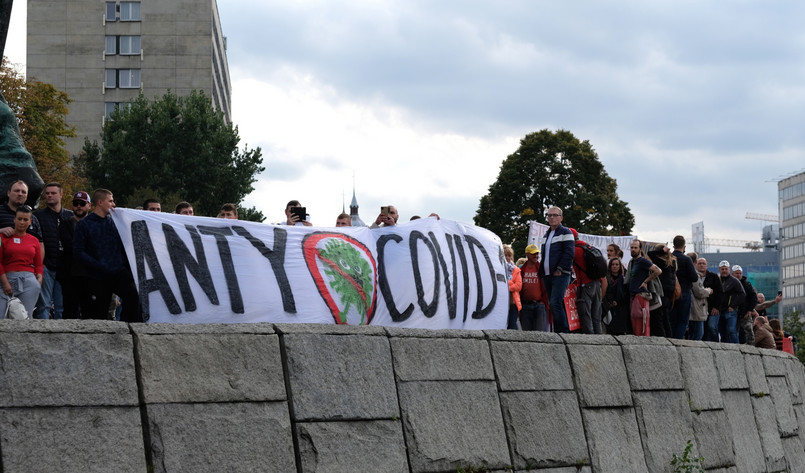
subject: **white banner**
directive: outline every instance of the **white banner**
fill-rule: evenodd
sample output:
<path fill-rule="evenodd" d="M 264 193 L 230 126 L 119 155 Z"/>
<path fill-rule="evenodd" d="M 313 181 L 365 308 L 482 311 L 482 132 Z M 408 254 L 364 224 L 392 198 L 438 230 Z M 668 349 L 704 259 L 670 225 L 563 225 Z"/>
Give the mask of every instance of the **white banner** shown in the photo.
<path fill-rule="evenodd" d="M 623 267 L 627 266 L 631 259 L 630 248 L 631 242 L 637 238 L 636 236 L 604 236 L 579 233 L 579 239 L 599 249 L 604 257 L 608 259 L 606 249 L 610 243 L 616 243 L 624 253 L 622 260 Z M 533 221 L 530 221 L 528 240 L 528 244 L 534 244 L 539 245 L 540 240 L 547 232 L 550 226 Z"/>
<path fill-rule="evenodd" d="M 500 239 L 486 229 L 431 217 L 387 228 L 377 229 L 344 227 L 336 228 L 267 225 L 260 223 L 115 208 L 111 214 L 122 239 L 148 322 L 193 323 L 237 323 L 242 322 L 366 324 L 435 329 L 505 329 L 508 306 L 508 293 Z"/>

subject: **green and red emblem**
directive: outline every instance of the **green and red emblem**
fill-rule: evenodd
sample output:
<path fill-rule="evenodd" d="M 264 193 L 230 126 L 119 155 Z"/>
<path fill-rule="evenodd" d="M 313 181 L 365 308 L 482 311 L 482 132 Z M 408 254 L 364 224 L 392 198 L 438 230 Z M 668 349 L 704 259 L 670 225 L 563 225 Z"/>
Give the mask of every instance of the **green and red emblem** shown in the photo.
<path fill-rule="evenodd" d="M 376 300 L 376 286 L 377 278 L 376 263 L 369 249 L 361 242 L 345 234 L 322 232 L 315 232 L 305 236 L 303 240 L 303 253 L 309 271 L 321 296 L 330 310 L 337 324 L 349 324 L 350 319 L 354 320 L 353 324 L 364 325 L 369 324 L 374 313 Z"/>

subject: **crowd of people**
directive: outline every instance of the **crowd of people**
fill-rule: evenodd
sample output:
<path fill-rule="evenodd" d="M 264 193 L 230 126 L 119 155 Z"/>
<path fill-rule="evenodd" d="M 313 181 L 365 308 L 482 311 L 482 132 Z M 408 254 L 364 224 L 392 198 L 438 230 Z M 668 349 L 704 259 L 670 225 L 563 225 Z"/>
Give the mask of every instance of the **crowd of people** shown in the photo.
<path fill-rule="evenodd" d="M 508 245 L 504 245 L 510 296 L 507 329 L 551 331 L 565 333 L 570 331 L 565 301 L 566 292 L 571 283 L 575 285 L 579 332 L 589 334 L 628 334 L 733 343 L 746 343 L 761 347 L 782 349 L 785 337 L 779 319 L 767 317 L 766 310 L 781 301 L 782 293 L 769 301 L 751 285 L 740 265 L 732 265 L 726 260 L 720 261 L 718 274 L 708 271 L 708 261 L 694 253 L 685 253 L 686 241 L 680 234 L 673 238 L 673 249 L 663 244 L 650 244 L 637 240 L 631 242 L 629 250 L 631 258 L 626 266 L 623 262 L 624 251 L 612 242 L 606 249 L 606 269 L 603 275 L 593 267 L 585 249 L 588 245 L 580 239 L 576 230 L 562 225 L 563 215 L 561 208 L 552 207 L 547 211 L 548 229 L 538 245 L 531 244 L 525 247 L 525 257 L 515 262 L 513 249 Z"/>
<path fill-rule="evenodd" d="M 623 251 L 613 243 L 607 247 L 606 269 L 596 267 L 586 255 L 588 246 L 574 229 L 562 226 L 562 210 L 554 206 L 547 211 L 548 229 L 538 245 L 527 245 L 524 258 L 514 263 L 514 249 L 504 244 L 509 290 L 508 329 L 566 332 L 571 331 L 565 301 L 566 292 L 571 283 L 575 285 L 580 332 L 591 334 L 628 334 L 753 344 L 766 348 L 781 347 L 785 336 L 777 318 L 767 319 L 765 310 L 781 301 L 781 294 L 769 301 L 754 289 L 739 266 L 720 261 L 718 274 L 709 271 L 707 261 L 693 253 L 685 253 L 685 238 L 676 235 L 672 249 L 663 244 L 648 245 L 638 240 L 631 241 L 629 264 L 623 265 Z M 128 322 L 142 322 L 139 297 L 121 240 L 110 214 L 115 205 L 112 192 L 105 189 L 74 193 L 71 210 L 62 208 L 63 189 L 59 183 L 48 183 L 44 189 L 45 207 L 35 211 L 27 205 L 28 187 L 22 180 L 10 184 L 7 203 L 0 205 L 0 318 L 5 317 L 11 298 L 17 298 L 30 316 L 40 319 L 55 318 L 117 319 Z M 293 199 L 285 207 L 286 225 L 312 225 L 304 207 Z M 383 206 L 370 228 L 395 226 L 400 216 L 395 206 Z M 237 206 L 228 202 L 221 207 L 218 218 L 238 219 Z M 160 201 L 150 198 L 143 203 L 142 210 L 162 212 Z M 193 206 L 183 201 L 175 207 L 175 214 L 194 215 Z M 336 227 L 351 226 L 350 215 L 342 214 L 336 218 Z"/>

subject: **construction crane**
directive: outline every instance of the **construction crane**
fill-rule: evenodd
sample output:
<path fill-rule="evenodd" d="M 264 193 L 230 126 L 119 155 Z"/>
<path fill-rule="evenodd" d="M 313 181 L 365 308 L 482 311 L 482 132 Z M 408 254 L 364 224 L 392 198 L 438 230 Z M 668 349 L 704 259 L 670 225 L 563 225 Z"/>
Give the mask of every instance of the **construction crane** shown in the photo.
<path fill-rule="evenodd" d="M 775 222 L 779 222 L 779 217 L 776 215 L 758 213 L 748 212 L 747 211 L 745 219 L 751 219 L 764 221 Z"/>
<path fill-rule="evenodd" d="M 730 247 L 736 247 L 748 249 L 752 251 L 760 251 L 764 246 L 762 242 L 758 241 L 748 241 L 724 239 L 717 239 L 705 238 L 705 244 L 708 250 L 710 246 L 716 246 L 721 247 L 725 246 Z"/>

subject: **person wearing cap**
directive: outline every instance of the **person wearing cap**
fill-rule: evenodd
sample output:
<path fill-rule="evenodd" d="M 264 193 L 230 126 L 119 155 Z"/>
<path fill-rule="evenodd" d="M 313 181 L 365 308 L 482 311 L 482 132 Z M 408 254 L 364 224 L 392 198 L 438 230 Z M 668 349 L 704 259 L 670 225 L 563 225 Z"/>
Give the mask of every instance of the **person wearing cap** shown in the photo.
<path fill-rule="evenodd" d="M 740 281 L 730 274 L 730 263 L 726 260 L 722 260 L 719 264 L 719 279 L 720 277 L 723 292 L 719 308 L 721 316 L 718 323 L 722 342 L 727 343 L 739 343 L 737 328 L 737 309 L 743 302 L 745 298 L 745 291 Z"/>
<path fill-rule="evenodd" d="M 707 305 L 708 317 L 705 326 L 705 332 L 703 340 L 717 342 L 719 341 L 719 332 L 718 328 L 720 315 L 719 306 L 722 296 L 722 291 L 721 282 L 718 275 L 708 270 L 708 263 L 705 258 L 701 257 L 696 260 L 696 268 L 698 273 L 702 275 L 703 282 L 703 286 L 712 290 L 707 300 Z"/>
<path fill-rule="evenodd" d="M 56 279 L 62 287 L 63 305 L 63 311 L 62 318 L 67 319 L 80 319 L 81 307 L 87 312 L 89 305 L 89 300 L 81 296 L 86 292 L 82 289 L 86 286 L 84 267 L 73 256 L 73 238 L 77 223 L 87 216 L 90 210 L 90 197 L 86 191 L 78 191 L 73 195 L 72 204 L 72 217 L 59 226 L 59 262 L 56 274 Z"/>
<path fill-rule="evenodd" d="M 739 331 L 739 342 L 754 345 L 753 319 L 758 315 L 755 309 L 758 303 L 757 293 L 753 286 L 743 274 L 742 267 L 736 264 L 732 266 L 732 275 L 740 281 L 745 293 L 745 298 L 742 304 L 737 308 L 737 312 Z"/>
<path fill-rule="evenodd" d="M 542 260 L 539 274 L 544 284 L 553 320 L 554 331 L 558 333 L 569 333 L 569 326 L 564 301 L 564 296 L 570 281 L 574 255 L 574 239 L 570 229 L 562 225 L 563 211 L 557 207 L 553 206 L 548 209 L 546 216 L 549 228 L 541 240 L 541 245 Z"/>
<path fill-rule="evenodd" d="M 522 287 L 520 291 L 520 299 L 522 307 L 520 313 L 520 320 L 522 329 L 530 331 L 547 331 L 548 327 L 546 310 L 545 305 L 545 291 L 542 281 L 539 276 L 540 268 L 540 263 L 538 258 L 540 251 L 538 245 L 530 244 L 525 248 L 526 260 L 521 269 Z"/>
<path fill-rule="evenodd" d="M 45 185 L 43 195 L 45 199 L 46 207 L 36 211 L 34 215 L 40 223 L 44 248 L 44 272 L 43 281 L 33 318 L 40 319 L 47 319 L 51 318 L 50 310 L 53 305 L 53 319 L 61 319 L 63 311 L 61 284 L 55 278 L 58 267 L 60 246 L 58 233 L 60 225 L 72 218 L 73 212 L 62 207 L 63 189 L 61 183 L 51 182 Z"/>

